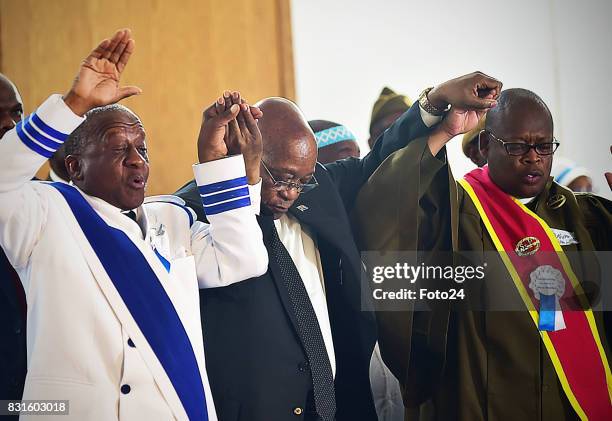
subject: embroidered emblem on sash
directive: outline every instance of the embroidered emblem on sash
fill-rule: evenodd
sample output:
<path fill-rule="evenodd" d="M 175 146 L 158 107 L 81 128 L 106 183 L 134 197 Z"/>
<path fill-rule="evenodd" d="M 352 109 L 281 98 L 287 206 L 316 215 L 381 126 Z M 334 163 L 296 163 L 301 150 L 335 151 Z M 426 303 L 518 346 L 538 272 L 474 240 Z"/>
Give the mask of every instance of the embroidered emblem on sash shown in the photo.
<path fill-rule="evenodd" d="M 540 248 L 540 240 L 535 237 L 526 237 L 517 242 L 515 247 L 515 251 L 518 256 L 529 256 L 535 254 Z"/>

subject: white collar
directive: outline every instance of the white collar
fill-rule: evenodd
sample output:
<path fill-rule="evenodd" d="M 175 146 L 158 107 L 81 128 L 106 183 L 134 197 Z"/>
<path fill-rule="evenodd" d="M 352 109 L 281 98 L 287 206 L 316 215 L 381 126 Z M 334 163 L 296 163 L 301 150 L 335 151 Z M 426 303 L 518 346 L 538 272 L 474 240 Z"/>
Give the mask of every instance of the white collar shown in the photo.
<path fill-rule="evenodd" d="M 517 199 L 520 200 L 518 201 L 525 205 L 531 202 L 536 196 L 532 197 L 526 198 L 521 198 Z"/>
<path fill-rule="evenodd" d="M 147 213 L 142 205 L 134 209 L 136 216 L 136 221 L 137 225 L 134 225 L 134 221 L 125 215 L 123 210 L 114 206 L 100 198 L 86 194 L 76 186 L 74 186 L 79 192 L 105 221 L 107 224 L 132 234 L 141 239 L 146 239 L 149 235 L 149 223 Z"/>

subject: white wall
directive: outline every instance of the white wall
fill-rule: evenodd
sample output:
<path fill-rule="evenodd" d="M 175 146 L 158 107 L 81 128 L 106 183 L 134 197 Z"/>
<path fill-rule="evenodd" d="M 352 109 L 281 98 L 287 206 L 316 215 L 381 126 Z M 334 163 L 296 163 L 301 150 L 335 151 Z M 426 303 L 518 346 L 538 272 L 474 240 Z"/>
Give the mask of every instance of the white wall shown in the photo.
<path fill-rule="evenodd" d="M 367 140 L 371 107 L 385 84 L 415 100 L 423 88 L 478 69 L 502 80 L 505 88 L 522 87 L 537 92 L 551 108 L 555 121 L 555 135 L 563 144 L 557 153 L 572 159 L 593 171 L 595 187 L 599 194 L 612 197 L 603 175 L 604 171 L 612 171 L 612 157 L 609 150 L 612 140 L 611 114 L 609 105 L 612 94 L 612 1 L 528 0 L 499 1 L 495 0 L 432 0 L 426 1 L 402 0 L 292 0 L 292 18 L 298 101 L 308 119 L 327 119 L 342 123 L 350 127 L 360 140 L 363 153 L 368 151 Z M 459 177 L 474 166 L 461 154 L 459 138 L 449 145 L 451 165 Z"/>

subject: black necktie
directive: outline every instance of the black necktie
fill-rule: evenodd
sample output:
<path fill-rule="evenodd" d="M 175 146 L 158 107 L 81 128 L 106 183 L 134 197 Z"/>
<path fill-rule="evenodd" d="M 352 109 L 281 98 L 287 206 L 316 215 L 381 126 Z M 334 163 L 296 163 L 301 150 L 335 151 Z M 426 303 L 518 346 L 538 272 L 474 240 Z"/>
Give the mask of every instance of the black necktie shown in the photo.
<path fill-rule="evenodd" d="M 297 320 L 298 334 L 303 344 L 308 360 L 312 377 L 315 406 L 319 418 L 324 421 L 331 421 L 335 419 L 336 406 L 333 376 L 331 366 L 319 324 L 313 307 L 298 271 L 291 257 L 280 240 L 275 226 L 273 227 L 270 240 L 270 258 L 275 259 L 279 266 L 283 281 L 288 293 L 292 308 Z"/>
<path fill-rule="evenodd" d="M 122 214 L 132 220 L 137 223 L 136 216 L 136 215 L 135 211 L 131 210 L 129 211 L 123 211 Z"/>

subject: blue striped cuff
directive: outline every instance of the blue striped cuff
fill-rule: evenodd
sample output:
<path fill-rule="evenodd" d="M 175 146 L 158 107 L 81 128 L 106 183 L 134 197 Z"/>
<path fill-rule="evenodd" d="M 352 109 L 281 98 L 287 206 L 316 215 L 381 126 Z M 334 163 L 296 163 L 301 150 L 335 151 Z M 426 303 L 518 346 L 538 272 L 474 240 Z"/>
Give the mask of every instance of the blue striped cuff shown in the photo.
<path fill-rule="evenodd" d="M 251 202 L 246 177 L 237 178 L 200 186 L 198 188 L 206 215 L 213 215 L 235 209 L 250 206 Z"/>
<path fill-rule="evenodd" d="M 21 141 L 30 149 L 46 158 L 50 158 L 53 154 L 63 143 L 67 139 L 68 135 L 60 132 L 52 128 L 45 123 L 34 113 L 27 118 L 18 123 L 16 127 L 16 131 Z"/>
<path fill-rule="evenodd" d="M 247 186 L 244 187 L 240 187 L 236 189 L 223 191 L 223 192 L 207 195 L 200 195 L 204 206 L 210 206 L 225 201 L 250 195 Z"/>
<path fill-rule="evenodd" d="M 228 180 L 200 186 L 198 186 L 199 191 L 201 195 L 205 195 L 222 191 L 238 187 L 247 186 L 247 180 L 246 175 L 242 177 L 236 178 Z"/>
<path fill-rule="evenodd" d="M 209 216 L 240 208 L 245 207 L 249 207 L 251 204 L 250 197 L 248 196 L 239 199 L 221 203 L 216 205 L 210 206 L 204 206 L 205 215 Z"/>

